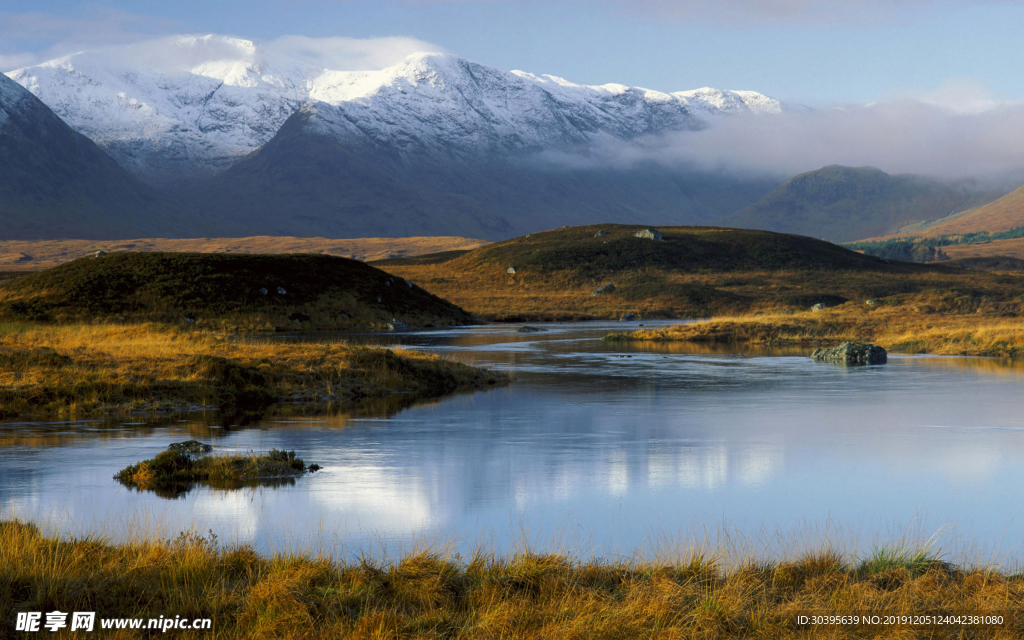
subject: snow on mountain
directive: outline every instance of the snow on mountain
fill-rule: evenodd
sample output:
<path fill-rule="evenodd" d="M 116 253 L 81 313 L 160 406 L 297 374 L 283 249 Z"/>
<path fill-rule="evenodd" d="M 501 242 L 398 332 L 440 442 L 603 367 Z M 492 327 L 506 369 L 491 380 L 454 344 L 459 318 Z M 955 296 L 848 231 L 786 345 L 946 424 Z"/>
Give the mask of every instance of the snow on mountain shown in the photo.
<path fill-rule="evenodd" d="M 313 116 L 308 120 L 325 134 L 405 153 L 477 154 L 537 150 L 584 143 L 602 137 L 622 139 L 666 131 L 699 129 L 717 115 L 775 113 L 783 110 L 779 102 L 757 93 L 701 89 L 670 94 L 615 84 L 596 86 L 578 85 L 557 77 L 502 71 L 447 54 L 423 53 L 411 55 L 397 65 L 374 71 L 331 70 L 264 49 L 248 40 L 213 35 L 198 37 L 174 37 L 149 42 L 144 49 L 125 48 L 81 52 L 6 74 L 28 89 L 78 131 L 90 137 L 133 173 L 157 184 L 217 171 L 268 142 L 291 114 L 302 108 Z"/>

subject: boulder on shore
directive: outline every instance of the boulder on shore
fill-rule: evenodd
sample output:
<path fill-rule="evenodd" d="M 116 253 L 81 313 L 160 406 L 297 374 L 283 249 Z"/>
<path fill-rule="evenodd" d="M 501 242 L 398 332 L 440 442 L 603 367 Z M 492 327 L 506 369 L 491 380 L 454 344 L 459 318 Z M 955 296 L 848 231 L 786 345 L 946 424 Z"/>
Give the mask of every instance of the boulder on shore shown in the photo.
<path fill-rule="evenodd" d="M 816 361 L 825 362 L 836 362 L 846 364 L 885 364 L 887 360 L 887 353 L 884 348 L 868 343 L 846 342 L 832 348 L 818 348 L 812 353 L 811 358 Z"/>

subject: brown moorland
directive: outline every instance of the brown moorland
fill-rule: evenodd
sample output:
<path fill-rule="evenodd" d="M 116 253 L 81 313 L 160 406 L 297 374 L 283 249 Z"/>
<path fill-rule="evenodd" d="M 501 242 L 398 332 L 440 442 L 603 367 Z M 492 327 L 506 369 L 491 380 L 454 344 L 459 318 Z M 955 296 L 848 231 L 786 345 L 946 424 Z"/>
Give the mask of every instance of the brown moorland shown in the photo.
<path fill-rule="evenodd" d="M 107 241 L 77 240 L 0 241 L 0 271 L 33 271 L 48 268 L 102 251 L 109 253 L 126 251 L 137 252 L 172 252 L 278 254 L 302 253 L 338 256 L 364 261 L 398 257 L 405 257 L 444 251 L 473 249 L 486 245 L 489 241 L 453 236 L 392 238 L 362 238 L 340 239 L 257 236 L 238 238 L 200 238 L 186 239 L 152 238 Z"/>
<path fill-rule="evenodd" d="M 174 629 L 175 636 L 281 640 L 296 638 L 505 638 L 509 639 L 760 638 L 1019 638 L 1024 632 L 1024 577 L 984 567 L 956 567 L 925 549 L 879 548 L 865 558 L 850 558 L 828 547 L 781 561 L 746 560 L 727 570 L 719 557 L 698 551 L 678 554 L 678 561 L 578 560 L 568 556 L 524 552 L 501 556 L 481 552 L 468 559 L 427 552 L 385 562 L 369 560 L 341 562 L 312 554 L 263 556 L 246 546 L 222 546 L 215 537 L 186 532 L 175 538 L 115 544 L 100 536 L 66 539 L 44 536 L 35 525 L 0 520 L 0 619 L 11 626 L 19 611 L 97 611 L 97 618 L 118 618 L 211 620 L 211 630 L 195 633 Z M 825 624 L 800 624 L 800 615 L 855 616 Z M 920 616 L 966 616 L 1000 616 L 994 621 L 924 620 Z M 154 630 L 116 631 L 110 637 L 129 638 L 153 637 Z M 877 623 L 864 623 L 864 617 L 878 615 Z"/>
<path fill-rule="evenodd" d="M 924 265 L 883 260 L 811 238 L 761 231 L 704 227 L 658 227 L 663 239 L 659 241 L 633 237 L 642 227 L 622 225 L 598 225 L 559 229 L 518 238 L 474 250 L 375 262 L 376 266 L 406 278 L 476 314 L 492 320 L 563 320 L 585 318 L 615 319 L 632 312 L 640 318 L 694 318 L 763 313 L 799 313 L 820 302 L 830 307 L 847 304 L 868 313 L 867 299 L 881 301 L 880 307 L 901 309 L 905 315 L 958 315 L 1004 317 L 1024 313 L 1024 278 L 1012 273 L 987 272 L 942 264 Z M 597 295 L 593 293 L 610 282 L 615 289 Z"/>
<path fill-rule="evenodd" d="M 276 403 L 307 404 L 333 401 L 351 403 L 398 394 L 404 399 L 445 395 L 463 389 L 484 388 L 509 381 L 507 377 L 454 361 L 420 353 L 349 345 L 335 340 L 291 342 L 267 339 L 241 340 L 210 332 L 149 324 L 24 325 L 0 324 L 0 418 L 30 417 L 65 418 L 146 411 L 186 411 L 215 407 L 227 412 L 261 411 Z"/>

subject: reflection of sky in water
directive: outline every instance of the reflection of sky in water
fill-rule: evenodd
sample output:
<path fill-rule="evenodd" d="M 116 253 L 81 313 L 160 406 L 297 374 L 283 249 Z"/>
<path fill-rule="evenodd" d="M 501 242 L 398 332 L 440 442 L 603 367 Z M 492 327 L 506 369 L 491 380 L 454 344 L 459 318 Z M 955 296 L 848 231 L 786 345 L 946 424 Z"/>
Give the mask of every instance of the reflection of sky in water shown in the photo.
<path fill-rule="evenodd" d="M 957 523 L 960 534 L 983 545 L 1015 544 L 1024 533 L 1017 510 L 1019 488 L 1024 485 L 1024 395 L 1019 393 L 1023 370 L 982 360 L 892 357 L 886 367 L 846 368 L 812 362 L 804 356 L 768 351 L 753 355 L 721 349 L 606 344 L 594 339 L 622 325 L 563 325 L 545 333 L 519 334 L 507 326 L 398 336 L 404 343 L 515 372 L 519 380 L 510 387 L 448 398 L 405 410 L 390 418 L 285 418 L 213 437 L 218 447 L 244 450 L 293 449 L 325 470 L 288 486 L 227 491 L 197 488 L 175 501 L 127 490 L 110 479 L 117 470 L 188 436 L 175 424 L 120 435 L 98 431 L 95 423 L 46 427 L 76 433 L 57 446 L 0 447 L 0 502 L 4 512 L 81 531 L 97 528 L 117 534 L 126 522 L 141 522 L 171 535 L 189 526 L 270 549 L 325 546 L 343 556 L 384 543 L 397 551 L 412 538 L 455 537 L 469 550 L 481 539 L 499 546 L 511 544 L 525 529 L 538 535 L 571 529 L 598 556 L 633 549 L 655 531 L 670 535 L 724 522 L 743 530 L 791 530 L 805 523 L 834 522 L 872 538 L 877 530 L 922 516 L 933 526 Z"/>

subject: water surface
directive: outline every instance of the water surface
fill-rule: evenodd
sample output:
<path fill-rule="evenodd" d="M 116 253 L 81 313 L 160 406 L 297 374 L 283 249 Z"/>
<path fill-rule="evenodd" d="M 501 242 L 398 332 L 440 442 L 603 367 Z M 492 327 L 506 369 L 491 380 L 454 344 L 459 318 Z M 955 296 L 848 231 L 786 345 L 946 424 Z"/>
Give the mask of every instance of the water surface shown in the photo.
<path fill-rule="evenodd" d="M 516 382 L 507 387 L 422 403 L 389 416 L 277 417 L 242 427 L 219 425 L 217 415 L 139 425 L 85 423 L 4 425 L 0 439 L 0 501 L 4 514 L 52 524 L 71 534 L 99 530 L 122 537 L 129 522 L 158 526 L 170 535 L 189 527 L 268 550 L 324 549 L 342 558 L 382 550 L 396 554 L 415 545 L 445 540 L 468 552 L 481 543 L 504 550 L 528 536 L 543 546 L 557 539 L 592 555 L 610 557 L 653 545 L 660 539 L 723 527 L 755 537 L 832 525 L 865 547 L 914 523 L 926 534 L 948 525 L 983 552 L 1016 558 L 1024 532 L 1020 495 L 1024 482 L 1024 369 L 997 360 L 892 356 L 888 365 L 852 368 L 811 361 L 804 351 L 734 351 L 689 345 L 606 345 L 599 338 L 626 323 L 543 325 L 548 332 L 521 334 L 510 324 L 373 338 L 515 373 Z M 224 450 L 293 449 L 325 470 L 281 486 L 225 491 L 198 487 L 174 501 L 126 489 L 111 479 L 116 471 L 194 434 Z"/>

